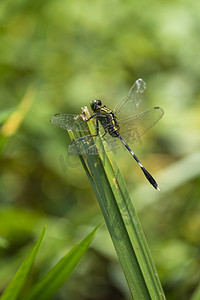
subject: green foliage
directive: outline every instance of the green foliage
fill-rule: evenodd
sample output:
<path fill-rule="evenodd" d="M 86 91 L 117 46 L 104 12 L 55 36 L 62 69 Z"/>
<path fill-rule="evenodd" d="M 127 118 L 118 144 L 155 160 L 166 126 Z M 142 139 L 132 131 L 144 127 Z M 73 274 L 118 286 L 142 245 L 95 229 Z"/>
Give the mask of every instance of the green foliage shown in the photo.
<path fill-rule="evenodd" d="M 133 299 L 166 299 L 162 289 L 154 263 L 138 218 L 136 214 L 126 187 L 125 183 L 118 167 L 112 154 L 105 153 L 98 156 L 86 156 L 80 157 L 83 166 L 87 174 L 91 184 L 94 190 L 103 214 L 115 248 L 128 284 L 132 295 Z M 95 132 L 95 127 L 92 121 L 88 126 L 90 129 L 90 133 Z M 82 112 L 86 115 L 86 120 L 90 117 L 89 113 L 86 109 Z M 98 145 L 98 149 L 104 147 L 103 142 L 99 141 Z M 69 131 L 72 140 L 77 137 Z M 81 131 L 76 134 L 79 139 L 82 135 Z"/>
<path fill-rule="evenodd" d="M 136 79 L 140 77 L 146 81 L 147 85 L 144 102 L 146 107 L 161 106 L 165 112 L 165 116 L 142 140 L 142 145 L 135 144 L 133 148 L 143 164 L 157 179 L 161 192 L 157 194 L 146 182 L 137 166 L 126 151 L 116 152 L 116 159 L 129 191 L 142 224 L 167 299 L 189 299 L 199 284 L 199 232 L 200 220 L 199 216 L 200 172 L 199 164 L 200 142 L 199 136 L 200 120 L 199 89 L 200 73 L 200 60 L 199 25 L 200 15 L 199 2 L 186 0 L 164 1 L 105 1 L 60 0 L 56 1 L 15 1 L 0 1 L 0 88 L 1 92 L 0 111 L 0 151 L 0 288 L 1 292 L 6 287 L 45 223 L 48 229 L 48 236 L 43 245 L 43 254 L 39 258 L 38 267 L 33 266 L 29 281 L 25 285 L 26 290 L 41 278 L 63 254 L 64 246 L 72 247 L 88 228 L 93 228 L 102 221 L 101 213 L 87 177 L 77 157 L 68 157 L 67 150 L 69 139 L 65 132 L 50 126 L 49 119 L 55 112 L 80 113 L 80 107 L 86 105 L 94 98 L 101 98 L 111 109 L 123 97 Z M 85 300 L 89 297 L 95 299 L 97 291 L 100 299 L 128 299 L 130 295 L 106 229 L 102 227 L 98 233 L 97 239 L 83 265 L 79 266 L 71 279 L 71 285 L 63 286 L 57 294 L 57 299 L 64 300 L 66 292 L 71 299 Z"/>
<path fill-rule="evenodd" d="M 45 227 L 42 232 L 40 237 L 35 245 L 24 262 L 22 264 L 14 277 L 11 282 L 8 286 L 3 293 L 2 297 L 1 295 L 1 300 L 13 300 L 17 299 L 25 282 L 25 281 L 35 259 L 39 250 L 41 243 L 45 233 Z"/>
<path fill-rule="evenodd" d="M 87 250 L 91 242 L 98 227 L 90 233 L 85 239 L 76 246 L 61 259 L 44 277 L 39 280 L 25 296 L 20 299 L 27 300 L 36 299 L 47 300 L 51 298 L 56 292 L 64 283 L 68 278 L 76 266 Z M 20 267 L 15 276 L 10 283 L 1 296 L 1 300 L 10 300 L 19 299 L 19 293 L 20 293 L 24 284 L 27 279 L 27 276 L 33 263 L 34 262 L 44 236 L 45 228 L 44 228 L 39 239 L 25 260 Z"/>
<path fill-rule="evenodd" d="M 76 266 L 87 250 L 91 242 L 98 227 L 90 233 L 85 239 L 76 246 L 68 253 L 49 271 L 32 289 L 28 294 L 23 297 L 23 300 L 32 300 L 36 299 L 47 300 L 51 298 L 60 287 L 68 278 Z"/>

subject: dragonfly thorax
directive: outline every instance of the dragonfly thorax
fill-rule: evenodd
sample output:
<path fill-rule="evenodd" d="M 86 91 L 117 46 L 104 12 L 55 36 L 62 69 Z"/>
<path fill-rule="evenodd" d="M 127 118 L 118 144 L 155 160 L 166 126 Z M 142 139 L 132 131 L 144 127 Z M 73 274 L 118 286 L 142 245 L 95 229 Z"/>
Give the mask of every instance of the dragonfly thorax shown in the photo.
<path fill-rule="evenodd" d="M 99 121 L 104 129 L 106 135 L 106 133 L 108 133 L 112 136 L 114 137 L 118 137 L 119 135 L 119 127 L 116 116 L 115 115 L 112 110 L 107 107 L 108 106 L 102 105 L 102 100 L 94 100 L 90 102 L 90 104 L 91 108 L 95 114 L 90 118 L 95 118 L 97 121 L 97 125 Z"/>

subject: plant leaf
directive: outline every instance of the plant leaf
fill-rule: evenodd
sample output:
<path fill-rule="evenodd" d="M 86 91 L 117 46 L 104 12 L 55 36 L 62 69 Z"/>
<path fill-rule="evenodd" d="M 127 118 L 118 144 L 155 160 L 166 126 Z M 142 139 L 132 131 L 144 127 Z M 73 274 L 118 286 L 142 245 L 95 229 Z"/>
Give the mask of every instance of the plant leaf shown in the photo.
<path fill-rule="evenodd" d="M 36 256 L 40 247 L 45 233 L 46 227 L 44 227 L 40 236 L 34 247 L 32 249 L 27 257 L 18 270 L 16 274 L 10 283 L 4 291 L 1 297 L 1 300 L 16 300 L 21 290 L 29 272 L 36 258 Z"/>
<path fill-rule="evenodd" d="M 86 252 L 89 246 L 93 239 L 95 233 L 99 226 L 98 226 L 82 241 L 77 245 L 62 258 L 44 277 L 23 297 L 23 300 L 36 300 L 34 299 L 46 300 L 50 299 L 68 278 L 80 260 Z"/>
<path fill-rule="evenodd" d="M 150 300 L 165 299 L 165 297 L 150 251 L 139 220 L 132 203 L 133 203 L 127 191 L 126 185 L 115 160 L 113 153 L 102 151 L 101 147 L 104 147 L 104 142 L 99 139 L 96 145 L 102 154 L 85 156 L 80 156 L 81 161 L 95 193 L 103 214 L 117 254 L 131 292 L 133 299 L 142 300 Z M 81 132 L 75 132 L 69 131 L 70 138 L 72 139 L 83 136 Z M 95 125 L 93 121 L 87 122 L 90 132 L 95 132 Z M 82 112 L 86 115 L 87 120 L 90 116 L 88 111 L 85 107 Z"/>

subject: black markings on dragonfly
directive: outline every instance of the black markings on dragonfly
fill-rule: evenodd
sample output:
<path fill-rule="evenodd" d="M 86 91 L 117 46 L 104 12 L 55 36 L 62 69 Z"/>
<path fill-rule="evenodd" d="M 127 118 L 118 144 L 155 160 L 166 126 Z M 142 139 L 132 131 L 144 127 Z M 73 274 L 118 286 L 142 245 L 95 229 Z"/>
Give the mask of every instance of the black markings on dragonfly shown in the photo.
<path fill-rule="evenodd" d="M 89 131 L 86 123 L 92 119 L 96 119 L 96 132 L 93 134 L 86 135 L 71 142 L 68 149 L 68 153 L 74 155 L 98 155 L 100 150 L 96 148 L 96 143 L 100 138 L 106 141 L 110 149 L 116 149 L 118 145 L 118 141 L 123 144 L 136 161 L 140 167 L 148 181 L 152 184 L 155 189 L 159 190 L 158 185 L 150 173 L 146 170 L 128 144 L 140 139 L 142 135 L 159 121 L 165 112 L 159 107 L 155 107 L 145 111 L 140 112 L 140 104 L 142 99 L 142 95 L 146 87 L 145 83 L 142 79 L 138 79 L 134 84 L 123 100 L 112 110 L 102 104 L 101 100 L 94 100 L 89 103 L 94 114 L 89 118 L 83 121 L 78 115 L 64 114 L 56 114 L 51 119 L 51 124 L 64 130 Z"/>

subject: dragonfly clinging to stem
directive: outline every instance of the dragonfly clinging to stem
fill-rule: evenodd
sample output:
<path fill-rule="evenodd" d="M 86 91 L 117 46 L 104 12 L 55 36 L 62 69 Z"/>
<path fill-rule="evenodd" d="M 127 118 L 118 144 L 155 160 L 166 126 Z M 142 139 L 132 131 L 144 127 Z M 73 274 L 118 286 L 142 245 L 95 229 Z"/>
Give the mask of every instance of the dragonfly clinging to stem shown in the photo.
<path fill-rule="evenodd" d="M 160 190 L 157 183 L 151 174 L 146 170 L 128 144 L 140 139 L 141 136 L 161 119 L 164 114 L 163 108 L 155 107 L 151 109 L 140 112 L 140 104 L 142 99 L 142 95 L 146 87 L 145 83 L 142 79 L 138 79 L 133 85 L 127 95 L 123 99 L 115 108 L 114 110 L 109 109 L 107 106 L 103 105 L 101 100 L 94 100 L 90 102 L 90 104 L 93 114 L 87 119 L 83 121 L 78 115 L 66 114 L 65 113 L 55 114 L 51 119 L 51 124 L 62 129 L 67 130 L 88 131 L 86 123 L 92 119 L 96 119 L 96 132 L 76 139 L 69 144 L 68 153 L 74 155 L 99 155 L 99 150 L 96 146 L 96 142 L 100 137 L 107 142 L 110 149 L 115 149 L 118 145 L 117 141 L 120 141 L 126 148 L 135 160 L 143 172 L 148 181 L 152 184 L 155 189 Z"/>

